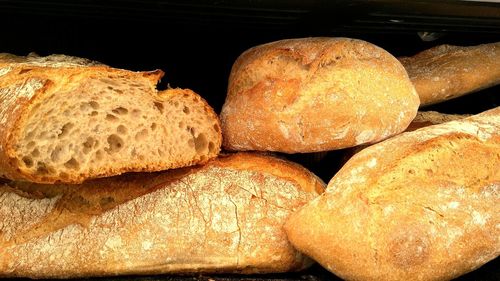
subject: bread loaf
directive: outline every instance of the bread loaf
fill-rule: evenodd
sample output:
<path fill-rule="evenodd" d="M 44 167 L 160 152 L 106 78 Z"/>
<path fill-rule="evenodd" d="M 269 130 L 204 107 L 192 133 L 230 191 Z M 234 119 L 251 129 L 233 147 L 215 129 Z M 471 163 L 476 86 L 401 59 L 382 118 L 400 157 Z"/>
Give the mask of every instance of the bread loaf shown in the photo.
<path fill-rule="evenodd" d="M 221 120 L 223 132 L 223 147 L 232 150 L 247 150 L 276 151 L 288 153 L 305 152 L 316 152 L 344 148 L 366 143 L 376 142 L 403 131 L 415 116 L 419 103 L 418 97 L 404 68 L 392 55 L 380 48 L 364 41 L 345 38 L 304 38 L 277 41 L 252 48 L 243 53 L 234 63 L 229 79 L 228 94 L 221 113 Z"/>
<path fill-rule="evenodd" d="M 443 123 L 456 120 L 471 116 L 467 114 L 446 114 L 434 111 L 418 111 L 416 117 L 412 121 L 408 127 L 406 128 L 405 132 L 413 131 L 417 129 L 429 126 Z M 371 145 L 362 145 L 354 147 L 344 150 L 342 157 L 342 163 L 346 162 L 354 155 L 360 151 Z"/>
<path fill-rule="evenodd" d="M 285 224 L 285 229 L 292 244 L 337 275 L 348 280 L 444 280 L 451 279 L 477 268 L 500 255 L 500 106 L 484 113 L 464 119 L 427 127 L 403 134 L 369 147 L 356 154 L 331 180 L 325 193 L 293 214 Z"/>
<path fill-rule="evenodd" d="M 400 58 L 408 73 L 418 93 L 422 105 L 428 105 L 438 103 L 486 88 L 500 83 L 500 42 L 467 47 L 445 45 L 441 45 L 419 53 L 412 57 Z"/>
<path fill-rule="evenodd" d="M 325 186 L 316 176 L 296 164 L 272 157 L 248 154 L 237 154 L 219 158 L 201 166 L 150 174 L 128 174 L 116 177 L 89 181 L 77 186 L 67 185 L 44 185 L 13 182 L 0 186 L 0 277 L 60 278 L 128 274 L 146 274 L 212 272 L 255 273 L 294 271 L 309 266 L 311 261 L 291 247 L 282 228 L 285 220 L 289 214 L 322 192 Z"/>
<path fill-rule="evenodd" d="M 202 98 L 190 90 L 172 89 L 157 92 L 156 84 L 163 75 L 163 71 L 135 72 L 113 68 L 83 59 L 58 55 L 43 57 L 34 56 L 20 57 L 0 53 L 0 176 L 15 180 L 24 180 L 42 183 L 67 182 L 76 184 L 88 178 L 110 176 L 129 171 L 155 171 L 201 163 L 217 156 L 222 142 L 219 121 L 212 109 Z"/>

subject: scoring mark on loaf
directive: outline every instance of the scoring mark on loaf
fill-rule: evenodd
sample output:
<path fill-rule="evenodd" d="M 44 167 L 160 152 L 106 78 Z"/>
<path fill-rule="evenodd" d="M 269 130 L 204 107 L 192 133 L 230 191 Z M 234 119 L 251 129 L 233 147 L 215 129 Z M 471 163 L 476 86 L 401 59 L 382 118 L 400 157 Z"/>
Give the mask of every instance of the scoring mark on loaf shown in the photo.
<path fill-rule="evenodd" d="M 102 213 L 91 214 L 83 224 L 80 219 L 67 221 L 56 231 L 48 229 L 45 234 L 12 244 L 3 249 L 12 254 L 12 258 L 21 262 L 12 264 L 9 271 L 24 270 L 19 264 L 32 265 L 34 260 L 38 261 L 32 269 L 45 274 L 51 274 L 49 269 L 57 268 L 58 272 L 79 272 L 84 275 L 88 269 L 81 266 L 92 261 L 91 270 L 109 272 L 109 260 L 125 265 L 128 269 L 137 267 L 138 260 L 142 264 L 156 264 L 158 259 L 164 260 L 166 265 L 176 268 L 190 267 L 193 260 L 200 261 L 200 266 L 211 266 L 217 261 L 224 260 L 226 264 L 232 268 L 236 266 L 258 266 L 260 261 L 267 258 L 278 266 L 290 266 L 289 261 L 301 261 L 304 257 L 297 253 L 289 244 L 281 226 L 290 213 L 316 196 L 314 193 L 301 190 L 291 181 L 260 172 L 235 170 L 225 168 L 211 167 L 186 176 L 181 179 L 153 192 L 134 198 Z M 0 190 L 0 203 L 9 203 L 4 207 L 0 204 L 0 210 L 11 210 L 14 203 L 6 201 Z M 57 217 L 63 221 L 68 216 L 69 210 L 63 210 Z M 265 256 L 271 249 L 275 255 L 270 258 Z M 217 253 L 210 257 L 205 256 L 208 251 Z M 40 206 L 40 200 L 33 200 L 33 204 Z M 51 221 L 41 226 L 50 226 Z M 20 233 L 11 233 L 12 238 Z M 158 185 L 163 180 L 158 177 Z M 12 221 L 18 222 L 21 218 Z"/>
<path fill-rule="evenodd" d="M 8 73 L 12 70 L 12 67 L 3 67 L 5 68 L 1 68 L 0 71 L 0 76 L 6 75 Z"/>

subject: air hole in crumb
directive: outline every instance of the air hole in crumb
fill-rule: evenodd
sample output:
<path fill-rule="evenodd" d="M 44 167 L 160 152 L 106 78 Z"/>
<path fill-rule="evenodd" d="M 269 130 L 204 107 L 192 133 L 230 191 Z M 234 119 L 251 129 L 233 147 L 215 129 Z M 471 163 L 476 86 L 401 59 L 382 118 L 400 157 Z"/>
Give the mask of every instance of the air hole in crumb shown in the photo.
<path fill-rule="evenodd" d="M 123 125 L 119 125 L 117 128 L 117 133 L 121 134 L 122 135 L 123 135 L 127 133 L 127 128 Z"/>
<path fill-rule="evenodd" d="M 26 139 L 32 139 L 34 136 L 34 132 L 32 131 L 28 133 L 27 132 Z"/>
<path fill-rule="evenodd" d="M 124 115 L 128 114 L 128 109 L 127 109 L 123 107 L 119 107 L 114 109 L 113 108 L 112 112 L 118 115 Z"/>
<path fill-rule="evenodd" d="M 34 157 L 35 157 L 35 158 L 40 156 L 40 152 L 39 151 L 36 147 L 31 153 L 31 156 Z"/>
<path fill-rule="evenodd" d="M 337 60 L 341 59 L 341 56 L 336 56 L 335 59 Z"/>
<path fill-rule="evenodd" d="M 211 141 L 208 143 L 208 149 L 210 153 L 212 153 L 216 151 L 216 147 L 214 143 Z"/>
<path fill-rule="evenodd" d="M 95 101 L 90 101 L 89 103 L 91 107 L 95 110 L 99 108 L 99 103 L 98 103 Z"/>
<path fill-rule="evenodd" d="M 61 157 L 61 153 L 63 149 L 62 146 L 59 145 L 55 147 L 50 154 L 50 160 L 52 160 L 52 162 L 58 162 Z"/>
<path fill-rule="evenodd" d="M 132 115 L 135 117 L 139 117 L 139 116 L 141 112 L 139 109 L 133 109 L 132 111 Z"/>
<path fill-rule="evenodd" d="M 179 128 L 181 128 L 181 129 L 185 127 L 185 123 L 182 121 L 180 122 L 179 123 Z"/>
<path fill-rule="evenodd" d="M 37 174 L 48 174 L 49 172 L 44 162 L 38 162 L 37 165 Z"/>
<path fill-rule="evenodd" d="M 86 141 L 83 144 L 83 152 L 84 154 L 88 154 L 92 149 L 96 143 L 96 141 L 95 139 L 91 137 L 87 137 Z"/>
<path fill-rule="evenodd" d="M 68 179 L 69 177 L 69 175 L 65 172 L 60 172 L 59 175 L 60 178 L 64 179 Z"/>
<path fill-rule="evenodd" d="M 220 132 L 220 128 L 218 124 L 214 124 L 213 129 L 214 127 L 214 129 L 218 134 Z"/>
<path fill-rule="evenodd" d="M 187 129 L 193 137 L 194 136 L 196 135 L 196 129 L 193 127 L 188 126 Z"/>
<path fill-rule="evenodd" d="M 154 102 L 154 106 L 159 112 L 163 114 L 164 110 L 164 107 L 162 103 L 158 102 Z"/>
<path fill-rule="evenodd" d="M 99 161 L 103 160 L 104 156 L 104 152 L 103 151 L 99 149 L 99 150 L 96 151 L 95 155 L 95 159 Z"/>
<path fill-rule="evenodd" d="M 194 138 L 195 145 L 195 149 L 197 153 L 202 153 L 206 152 L 208 144 L 208 141 L 205 135 L 206 134 L 201 133 L 197 136 L 199 137 Z"/>
<path fill-rule="evenodd" d="M 157 126 L 157 124 L 156 123 L 152 123 L 151 126 L 150 125 L 152 131 L 156 130 Z"/>
<path fill-rule="evenodd" d="M 67 169 L 69 169 L 78 170 L 79 168 L 79 163 L 75 158 L 71 158 L 71 159 L 67 161 L 64 165 Z"/>
<path fill-rule="evenodd" d="M 27 149 L 30 149 L 34 147 L 36 143 L 33 141 L 31 141 L 27 143 Z"/>
<path fill-rule="evenodd" d="M 183 111 L 185 114 L 189 114 L 190 112 L 189 108 L 186 106 L 184 106 Z"/>
<path fill-rule="evenodd" d="M 178 107 L 179 106 L 179 102 L 177 101 L 175 101 L 174 104 L 175 107 Z"/>
<path fill-rule="evenodd" d="M 96 111 L 92 111 L 90 115 L 91 116 L 97 116 L 98 114 L 98 112 Z"/>
<path fill-rule="evenodd" d="M 51 166 L 47 166 L 48 173 L 51 174 L 56 174 L 56 170 L 55 168 Z"/>
<path fill-rule="evenodd" d="M 22 160 L 24 163 L 26 167 L 31 168 L 33 166 L 33 162 L 32 158 L 28 156 L 24 156 L 22 159 Z"/>
<path fill-rule="evenodd" d="M 111 114 L 107 114 L 106 116 L 106 120 L 109 121 L 113 121 L 113 122 L 118 120 L 119 118 Z"/>
<path fill-rule="evenodd" d="M 135 135 L 135 139 L 136 141 L 140 141 L 144 140 L 147 136 L 148 134 L 148 130 L 146 129 L 144 129 L 142 130 Z"/>
<path fill-rule="evenodd" d="M 74 124 L 70 122 L 63 125 L 63 127 L 61 129 L 61 133 L 58 134 L 58 138 L 61 138 L 67 136 L 70 132 L 73 127 L 74 129 Z"/>
<path fill-rule="evenodd" d="M 123 141 L 118 135 L 113 134 L 109 136 L 108 136 L 107 140 L 109 147 L 104 150 L 110 154 L 112 154 L 117 152 L 121 150 L 123 147 L 124 142 Z"/>

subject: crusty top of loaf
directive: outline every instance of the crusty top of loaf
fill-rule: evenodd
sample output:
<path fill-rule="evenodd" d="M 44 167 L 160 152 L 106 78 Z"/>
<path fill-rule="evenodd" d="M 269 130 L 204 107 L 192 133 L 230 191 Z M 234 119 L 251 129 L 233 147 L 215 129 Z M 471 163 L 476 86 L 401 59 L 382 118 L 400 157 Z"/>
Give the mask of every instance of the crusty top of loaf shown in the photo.
<path fill-rule="evenodd" d="M 418 97 L 403 66 L 390 54 L 377 46 L 361 40 L 345 38 L 302 38 L 278 41 L 254 47 L 244 52 L 234 63 L 229 79 L 228 94 L 221 113 L 224 136 L 224 147 L 233 150 L 244 150 L 277 151 L 289 153 L 302 152 L 313 152 L 337 149 L 377 141 L 404 130 L 415 115 L 419 104 Z"/>
<path fill-rule="evenodd" d="M 54 54 L 46 56 L 40 56 L 35 53 L 31 53 L 27 56 L 17 56 L 12 54 L 6 53 L 0 53 L 0 68 L 3 67 L 14 64 L 27 66 L 29 65 L 33 66 L 46 67 L 76 67 L 85 66 L 104 65 L 96 61 L 93 61 L 88 59 L 60 54 Z"/>
<path fill-rule="evenodd" d="M 164 74 L 161 70 L 137 72 L 113 68 L 83 59 L 59 55 L 44 57 L 33 56 L 19 57 L 7 54 L 0 54 L 0 160 L 0 176 L 18 180 L 26 180 L 42 183 L 64 182 L 69 183 L 79 183 L 88 178 L 110 176 L 133 171 L 156 171 L 207 162 L 218 154 L 222 140 L 219 120 L 212 108 L 198 95 L 189 89 L 168 89 L 160 92 L 155 87 Z M 73 136 L 81 140 L 72 141 Z M 138 121 L 130 119 L 141 117 Z"/>
<path fill-rule="evenodd" d="M 420 157 L 424 159 L 433 155 L 432 150 L 442 150 L 442 146 L 436 146 L 436 144 L 447 140 L 467 143 L 470 141 L 475 142 L 496 144 L 500 143 L 500 106 L 477 115 L 454 121 L 426 127 L 410 132 L 403 133 L 385 141 L 379 143 L 361 151 L 352 157 L 333 179 L 328 185 L 333 187 L 327 190 L 333 191 L 335 183 L 343 183 L 345 178 L 354 179 L 358 182 L 367 181 L 371 179 L 379 179 L 382 175 L 386 176 L 391 172 L 386 169 L 382 170 L 376 169 L 372 169 L 376 166 L 389 167 L 395 168 L 406 165 L 411 166 L 410 162 L 415 160 Z M 373 194 L 377 193 L 373 185 L 367 184 L 362 185 Z M 377 154 L 382 151 L 389 151 L 392 153 L 384 153 L 383 158 Z M 434 171 L 442 174 L 446 174 L 448 169 Z M 488 171 L 478 167 L 478 172 L 484 173 Z M 385 185 L 376 185 L 377 188 L 384 189 Z M 371 160 L 373 156 L 377 156 L 376 162 Z M 444 150 L 453 149 L 453 145 L 449 144 L 452 146 Z M 353 173 L 345 173 L 344 171 L 353 171 Z M 475 181 L 471 177 L 468 181 Z M 500 151 L 493 151 L 491 152 L 500 153 Z M 447 163 L 447 165 L 453 165 L 453 163 Z M 352 177 L 355 173 L 358 177 Z M 367 165 L 360 165 L 363 164 L 370 163 Z M 418 164 L 417 160 L 414 164 Z M 392 172 L 399 172 L 395 170 Z"/>
<path fill-rule="evenodd" d="M 500 168 L 500 106 L 478 115 L 404 133 L 369 147 L 354 155 L 331 180 L 325 193 L 292 215 L 285 227 L 290 241 L 299 249 L 344 279 L 387 280 L 448 280 L 472 270 L 497 256 L 500 252 L 499 206 Z"/>
<path fill-rule="evenodd" d="M 457 120 L 471 116 L 470 114 L 447 114 L 434 111 L 418 111 L 416 116 L 410 124 L 406 130 L 407 131 L 412 131 L 424 127 L 443 123 L 451 121 Z"/>
<path fill-rule="evenodd" d="M 0 202 L 9 208 L 0 209 L 0 214 L 4 215 L 0 221 L 0 276 L 28 276 L 33 278 L 91 276 L 101 275 L 207 271 L 212 272 L 258 272 L 298 270 L 310 264 L 309 260 L 289 245 L 281 226 L 288 215 L 324 190 L 324 184 L 311 173 L 298 165 L 269 156 L 246 154 L 235 154 L 216 159 L 205 165 L 149 174 L 139 173 L 89 181 L 77 186 L 67 185 L 43 185 L 19 182 L 11 182 L 0 186 Z M 105 263 L 95 265 L 98 260 Z"/>
<path fill-rule="evenodd" d="M 463 46 L 441 45 L 432 48 L 421 52 L 411 57 L 403 57 L 399 59 L 406 69 L 420 97 L 421 105 L 428 105 L 440 102 L 480 90 L 500 83 L 500 42 L 485 44 L 474 46 Z"/>
<path fill-rule="evenodd" d="M 16 181 L 7 181 L 0 184 L 4 184 L 3 188 L 24 197 L 41 199 L 45 198 L 53 207 L 39 208 L 35 213 L 29 212 L 29 216 L 34 215 L 45 220 L 46 211 L 53 208 L 65 210 L 78 216 L 69 216 L 65 219 L 61 218 L 57 223 L 23 234 L 30 238 L 54 231 L 70 223 L 85 225 L 90 217 L 99 215 L 124 203 L 167 186 L 171 183 L 177 181 L 190 174 L 199 173 L 201 179 L 202 172 L 217 167 L 223 169 L 229 169 L 237 171 L 248 171 L 266 174 L 292 182 L 300 189 L 306 192 L 321 194 L 325 189 L 325 183 L 315 175 L 300 165 L 274 157 L 250 153 L 224 154 L 204 165 L 194 166 L 161 172 L 149 173 L 131 173 L 108 178 L 90 180 L 78 185 L 58 184 L 40 184 Z M 9 223 L 13 228 L 42 223 L 33 221 L 28 221 L 13 217 Z M 206 181 L 214 181 L 214 178 L 207 178 Z M 57 198 L 56 202 L 52 202 L 51 198 Z"/>

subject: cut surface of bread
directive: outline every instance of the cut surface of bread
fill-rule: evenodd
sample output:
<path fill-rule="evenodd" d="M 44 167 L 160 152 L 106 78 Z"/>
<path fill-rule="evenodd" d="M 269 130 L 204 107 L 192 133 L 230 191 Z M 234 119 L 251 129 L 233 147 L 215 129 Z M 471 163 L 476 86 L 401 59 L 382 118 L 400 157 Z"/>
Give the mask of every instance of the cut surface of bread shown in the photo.
<path fill-rule="evenodd" d="M 134 72 L 112 68 L 61 56 L 44 60 L 35 58 L 13 63 L 0 56 L 0 99 L 2 103 L 0 107 L 0 175 L 11 179 L 24 180 L 43 183 L 60 182 L 77 183 L 89 178 L 108 176 L 130 171 L 155 171 L 201 163 L 215 157 L 220 150 L 221 136 L 218 118 L 211 108 L 200 96 L 188 89 L 168 89 L 164 91 L 156 91 L 156 84 L 163 74 L 161 71 L 145 72 Z"/>
<path fill-rule="evenodd" d="M 299 165 L 272 157 L 242 153 L 222 156 L 203 165 L 155 173 L 131 173 L 114 177 L 87 181 L 79 186 L 61 184 L 45 185 L 22 182 L 9 182 L 0 186 L 0 277 L 60 278 L 115 275 L 206 272 L 257 273 L 295 271 L 311 265 L 311 260 L 291 247 L 282 228 L 287 217 L 301 206 L 319 195 L 324 189 L 324 183 L 311 173 Z"/>

